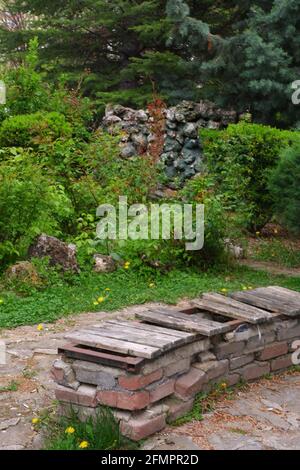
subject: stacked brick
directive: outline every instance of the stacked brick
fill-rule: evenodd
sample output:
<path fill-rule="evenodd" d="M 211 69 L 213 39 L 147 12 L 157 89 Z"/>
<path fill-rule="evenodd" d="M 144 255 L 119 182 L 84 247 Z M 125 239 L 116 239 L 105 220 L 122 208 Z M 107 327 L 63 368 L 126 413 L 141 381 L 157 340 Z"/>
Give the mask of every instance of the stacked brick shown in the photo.
<path fill-rule="evenodd" d="M 274 321 L 260 326 L 245 325 L 233 332 L 215 336 L 209 339 L 202 339 L 168 352 L 157 358 L 146 362 L 138 373 L 129 373 L 124 370 L 93 363 L 65 358 L 55 361 L 52 370 L 52 375 L 56 383 L 56 398 L 61 402 L 61 411 L 66 414 L 71 406 L 77 411 L 81 420 L 95 414 L 100 405 L 110 406 L 120 423 L 121 432 L 133 440 L 139 440 L 163 429 L 166 425 L 186 414 L 193 406 L 195 396 L 200 392 L 212 389 L 216 384 L 225 382 L 230 387 L 241 381 L 249 381 L 289 368 L 292 364 L 293 343 L 300 338 L 300 320 L 280 320 L 275 317 Z"/>

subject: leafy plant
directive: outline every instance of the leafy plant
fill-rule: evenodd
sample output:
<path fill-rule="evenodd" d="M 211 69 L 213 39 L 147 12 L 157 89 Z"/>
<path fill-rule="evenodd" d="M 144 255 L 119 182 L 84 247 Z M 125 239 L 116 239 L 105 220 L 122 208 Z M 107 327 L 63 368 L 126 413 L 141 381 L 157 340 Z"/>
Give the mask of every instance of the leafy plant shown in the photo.
<path fill-rule="evenodd" d="M 4 147 L 29 147 L 36 146 L 42 143 L 48 143 L 62 137 L 66 138 L 71 136 L 72 132 L 71 126 L 66 121 L 65 116 L 56 112 L 48 113 L 39 112 L 34 114 L 20 115 L 10 117 L 3 121 L 0 130 L 0 145 Z"/>
<path fill-rule="evenodd" d="M 133 449 L 137 446 L 121 435 L 118 423 L 111 412 L 108 408 L 102 407 L 98 409 L 97 414 L 93 417 L 88 417 L 86 421 L 81 421 L 75 411 L 72 408 L 69 417 L 63 417 L 57 422 L 47 422 L 47 432 L 48 436 L 46 442 L 46 450 L 110 450 Z"/>
<path fill-rule="evenodd" d="M 13 159 L 3 162 L 0 166 L 0 211 L 1 215 L 0 224 L 0 262 L 13 261 L 17 256 L 24 256 L 31 241 L 38 235 L 43 232 L 55 235 L 61 234 L 62 224 L 72 216 L 72 206 L 63 188 L 59 186 L 50 178 L 45 175 L 41 168 L 32 162 L 32 156 L 27 152 L 21 152 Z"/>
<path fill-rule="evenodd" d="M 299 143 L 285 150 L 282 154 L 277 166 L 271 174 L 269 182 L 269 188 L 274 201 L 274 208 L 277 215 L 278 219 L 282 221 L 290 231 L 296 234 L 300 233 L 300 179 L 300 143 Z"/>
<path fill-rule="evenodd" d="M 266 126 L 242 122 L 236 125 L 231 125 L 224 131 L 203 130 L 201 134 L 203 140 L 206 160 L 209 171 L 215 178 L 217 185 L 217 193 L 221 195 L 228 213 L 234 213 L 237 222 L 253 230 L 258 230 L 269 221 L 272 216 L 273 201 L 268 186 L 269 171 L 278 164 L 280 151 L 299 139 L 299 133 L 295 132 L 282 131 Z"/>

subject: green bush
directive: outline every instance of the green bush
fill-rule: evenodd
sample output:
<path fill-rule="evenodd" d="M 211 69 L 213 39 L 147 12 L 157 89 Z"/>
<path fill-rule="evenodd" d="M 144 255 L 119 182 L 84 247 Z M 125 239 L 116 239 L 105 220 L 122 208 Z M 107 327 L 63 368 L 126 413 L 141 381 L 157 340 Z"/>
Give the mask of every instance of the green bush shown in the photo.
<path fill-rule="evenodd" d="M 282 152 L 281 158 L 276 168 L 272 171 L 269 182 L 269 186 L 270 192 L 274 201 L 274 208 L 278 218 L 282 222 L 283 222 L 290 231 L 298 235 L 300 232 L 300 142 Z"/>
<path fill-rule="evenodd" d="M 39 112 L 38 113 L 25 115 L 12 116 L 3 121 L 0 130 L 0 146 L 5 147 L 24 147 L 35 146 L 44 143 L 51 142 L 62 137 L 66 138 L 70 137 L 72 133 L 72 129 L 63 115 L 56 112 L 47 113 Z"/>
<path fill-rule="evenodd" d="M 23 153 L 10 160 L 2 162 L 0 168 L 0 263 L 4 264 L 26 254 L 29 245 L 36 236 L 43 232 L 54 235 L 61 235 L 65 225 L 71 217 L 73 212 L 71 203 L 65 192 L 63 187 L 59 185 L 43 172 L 42 168 L 32 162 L 33 157 L 28 153 Z"/>
<path fill-rule="evenodd" d="M 5 82 L 7 90 L 7 101 L 6 106 L 0 106 L 0 122 L 9 116 L 35 113 L 45 108 L 49 101 L 49 87 L 45 84 L 43 74 L 37 71 L 38 61 L 38 40 L 35 38 L 29 41 L 29 47 L 24 59 L 24 62 L 17 67 L 10 67 L 9 64 L 3 74 L 2 72 L 0 78 Z"/>
<path fill-rule="evenodd" d="M 268 188 L 268 176 L 270 169 L 274 168 L 278 161 L 280 152 L 292 142 L 299 140 L 299 133 L 280 130 L 266 126 L 242 122 L 236 125 L 230 125 L 227 129 L 222 131 L 202 130 L 201 135 L 203 141 L 207 166 L 210 173 L 215 176 L 218 194 L 222 194 L 225 206 L 228 211 L 235 213 L 239 222 L 249 228 L 257 230 L 263 226 L 272 216 L 272 197 Z"/>

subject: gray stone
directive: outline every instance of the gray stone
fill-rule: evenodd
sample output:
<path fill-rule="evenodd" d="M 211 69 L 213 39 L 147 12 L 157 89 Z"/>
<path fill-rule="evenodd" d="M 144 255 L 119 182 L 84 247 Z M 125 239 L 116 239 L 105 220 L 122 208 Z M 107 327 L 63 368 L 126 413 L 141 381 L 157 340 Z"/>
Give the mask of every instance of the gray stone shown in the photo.
<path fill-rule="evenodd" d="M 215 353 L 218 359 L 221 359 L 230 356 L 237 356 L 241 354 L 244 350 L 245 346 L 245 342 L 238 342 L 230 343 L 224 342 L 218 344 L 215 349 Z"/>
<path fill-rule="evenodd" d="M 121 150 L 121 156 L 124 158 L 129 158 L 135 156 L 137 153 L 135 148 L 132 144 L 128 143 L 128 144 L 123 146 Z"/>
<path fill-rule="evenodd" d="M 254 361 L 254 354 L 247 354 L 249 355 L 245 355 L 233 358 L 230 359 L 230 369 L 234 370 L 250 363 Z"/>
<path fill-rule="evenodd" d="M 223 360 L 221 361 L 210 361 L 206 363 L 195 363 L 194 362 L 193 367 L 199 369 L 207 374 L 208 381 L 214 380 L 214 379 L 223 377 L 227 374 L 229 367 L 229 361 L 227 360 Z"/>
<path fill-rule="evenodd" d="M 138 151 L 143 153 L 144 152 L 146 151 L 148 143 L 147 137 L 145 134 L 141 133 L 135 133 L 137 134 L 132 134 L 131 137 L 132 142 L 134 143 L 137 148 Z"/>
<path fill-rule="evenodd" d="M 30 257 L 42 258 L 49 257 L 49 265 L 58 265 L 65 271 L 72 271 L 78 274 L 79 268 L 76 258 L 76 246 L 73 244 L 67 244 L 54 237 L 42 234 L 37 239 L 30 247 L 28 253 Z"/>
<path fill-rule="evenodd" d="M 188 123 L 184 126 L 183 130 L 183 134 L 187 137 L 192 139 L 196 139 L 198 136 L 198 129 L 197 124 L 193 123 Z"/>
<path fill-rule="evenodd" d="M 114 388 L 116 385 L 116 380 L 119 376 L 124 374 L 125 372 L 118 369 L 114 369 L 104 366 L 83 361 L 74 361 L 73 366 L 75 373 L 77 381 L 88 384 L 92 385 L 96 385 L 102 390 L 108 390 Z"/>
<path fill-rule="evenodd" d="M 93 270 L 97 273 L 110 273 L 116 270 L 116 264 L 113 258 L 110 256 L 99 254 L 95 254 L 94 257 L 94 265 Z"/>

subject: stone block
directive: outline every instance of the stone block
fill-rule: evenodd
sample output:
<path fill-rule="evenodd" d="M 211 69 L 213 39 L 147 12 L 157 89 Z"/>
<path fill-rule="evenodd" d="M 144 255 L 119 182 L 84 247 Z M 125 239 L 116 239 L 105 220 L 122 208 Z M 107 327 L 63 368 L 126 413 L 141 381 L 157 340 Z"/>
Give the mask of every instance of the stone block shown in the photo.
<path fill-rule="evenodd" d="M 150 395 L 148 391 L 143 391 L 131 392 L 115 390 L 98 390 L 97 395 L 97 399 L 100 404 L 124 410 L 131 410 L 129 411 L 141 410 L 145 408 L 149 405 L 150 401 Z"/>
<path fill-rule="evenodd" d="M 171 423 L 184 416 L 192 410 L 194 402 L 193 398 L 187 401 L 181 400 L 178 398 L 174 397 L 170 397 L 163 401 L 168 407 L 169 408 L 167 416 L 167 423 Z"/>
<path fill-rule="evenodd" d="M 76 379 L 74 371 L 71 366 L 71 365 L 59 359 L 57 359 L 54 363 L 51 370 L 51 375 L 53 379 L 57 384 L 76 390 L 78 390 L 80 383 Z"/>
<path fill-rule="evenodd" d="M 218 359 L 228 358 L 227 357 L 240 355 L 244 350 L 245 346 L 245 342 L 234 342 L 230 343 L 226 342 L 219 342 L 221 343 L 217 344 L 214 351 Z"/>
<path fill-rule="evenodd" d="M 285 355 L 272 360 L 271 363 L 271 369 L 272 371 L 276 371 L 286 369 L 292 366 L 293 365 L 292 360 L 292 355 L 290 354 L 286 355 Z"/>
<path fill-rule="evenodd" d="M 162 378 L 163 374 L 163 369 L 161 368 L 149 374 L 145 375 L 140 375 L 130 374 L 123 376 L 119 377 L 118 382 L 120 387 L 132 391 L 136 390 L 141 389 L 154 382 L 158 381 Z"/>
<path fill-rule="evenodd" d="M 166 421 L 165 414 L 158 416 L 152 416 L 146 412 L 139 416 L 133 417 L 126 422 L 121 420 L 120 425 L 120 430 L 123 435 L 134 441 L 138 441 L 145 438 L 150 436 L 155 433 L 161 431 L 166 425 Z"/>
<path fill-rule="evenodd" d="M 192 367 L 188 373 L 184 374 L 177 379 L 175 383 L 175 390 L 176 394 L 181 398 L 185 399 L 189 399 L 195 395 L 202 390 L 204 384 L 208 382 L 208 379 L 206 373 L 199 369 Z"/>
<path fill-rule="evenodd" d="M 175 380 L 173 379 L 169 379 L 161 382 L 162 383 L 157 383 L 147 388 L 150 394 L 150 403 L 153 403 L 159 401 L 164 398 L 174 393 Z"/>
<path fill-rule="evenodd" d="M 267 346 L 262 352 L 258 353 L 257 357 L 258 359 L 263 361 L 275 358 L 276 357 L 284 355 L 288 353 L 288 346 L 287 342 L 282 342 L 284 343 L 274 343 Z"/>
<path fill-rule="evenodd" d="M 267 362 L 255 362 L 253 363 L 248 365 L 242 368 L 237 370 L 236 372 L 241 374 L 242 378 L 246 381 L 250 381 L 261 377 L 269 373 L 270 371 L 270 364 Z"/>
<path fill-rule="evenodd" d="M 88 385 L 80 385 L 77 391 L 58 385 L 55 390 L 55 396 L 57 400 L 64 402 L 80 405 L 88 407 L 97 407 L 96 391 L 96 387 Z"/>
<path fill-rule="evenodd" d="M 230 359 L 230 365 L 229 365 L 231 370 L 236 370 L 234 369 L 240 368 L 254 361 L 254 354 L 247 354 L 249 355 L 244 355 L 233 358 Z"/>
<path fill-rule="evenodd" d="M 186 358 L 177 361 L 170 364 L 164 368 L 164 374 L 166 377 L 170 377 L 174 375 L 183 373 L 188 371 L 190 367 L 191 360 L 190 358 Z"/>
<path fill-rule="evenodd" d="M 75 373 L 77 381 L 83 383 L 95 385 L 100 387 L 105 390 L 113 389 L 116 385 L 116 379 L 120 374 L 120 370 L 103 366 L 98 364 L 91 363 L 86 361 L 74 361 L 73 366 Z M 122 373 L 126 373 L 123 370 Z"/>
<path fill-rule="evenodd" d="M 223 377 L 228 373 L 229 363 L 229 362 L 227 359 L 220 361 L 210 361 L 206 363 L 197 363 L 193 364 L 193 368 L 194 367 L 201 370 L 205 373 L 206 373 L 207 379 L 209 381 L 219 378 Z"/>

